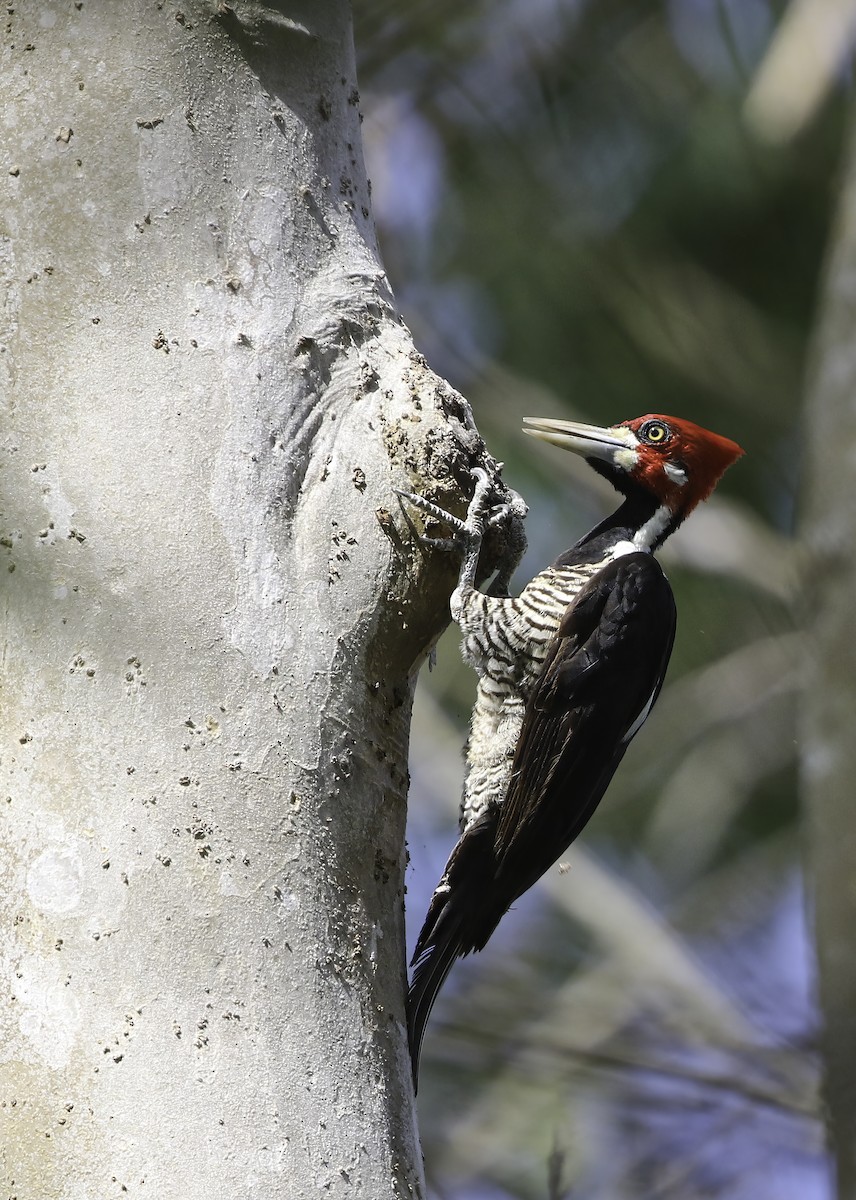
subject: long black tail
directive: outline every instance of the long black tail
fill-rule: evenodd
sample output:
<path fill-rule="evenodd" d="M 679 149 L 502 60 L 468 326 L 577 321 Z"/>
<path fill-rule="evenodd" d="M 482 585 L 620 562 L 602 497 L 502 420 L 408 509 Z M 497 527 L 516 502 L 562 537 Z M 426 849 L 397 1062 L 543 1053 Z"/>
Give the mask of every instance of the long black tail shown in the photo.
<path fill-rule="evenodd" d="M 492 874 L 495 814 L 492 808 L 464 832 L 452 852 L 443 875 L 433 895 L 416 946 L 412 961 L 413 970 L 407 1003 L 408 1030 L 414 1085 L 417 1086 L 420 1052 L 426 1025 L 438 993 L 457 958 L 482 948 L 503 912 L 504 906 L 494 913 L 489 903 L 485 912 L 485 901 L 490 899 L 488 881 Z"/>
<path fill-rule="evenodd" d="M 462 953 L 461 934 L 464 912 L 444 877 L 433 896 L 417 943 L 412 961 L 413 971 L 407 999 L 407 1019 L 414 1088 L 417 1089 L 420 1053 L 426 1025 L 436 998 L 457 957 Z"/>

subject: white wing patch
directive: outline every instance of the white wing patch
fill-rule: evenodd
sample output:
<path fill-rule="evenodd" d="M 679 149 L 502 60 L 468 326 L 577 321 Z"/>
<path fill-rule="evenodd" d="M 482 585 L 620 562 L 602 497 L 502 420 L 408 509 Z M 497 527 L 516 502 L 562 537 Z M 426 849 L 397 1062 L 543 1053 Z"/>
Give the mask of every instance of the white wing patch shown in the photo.
<path fill-rule="evenodd" d="M 649 715 L 657 695 L 657 688 L 655 687 L 644 707 L 622 739 L 622 745 L 627 745 L 642 727 Z"/>

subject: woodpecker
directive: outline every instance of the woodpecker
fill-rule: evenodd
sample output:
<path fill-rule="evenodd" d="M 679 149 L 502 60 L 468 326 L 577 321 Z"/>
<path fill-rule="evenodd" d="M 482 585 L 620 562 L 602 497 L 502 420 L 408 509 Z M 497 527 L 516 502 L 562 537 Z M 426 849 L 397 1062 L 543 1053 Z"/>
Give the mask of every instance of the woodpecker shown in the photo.
<path fill-rule="evenodd" d="M 426 1022 L 438 992 L 457 958 L 483 949 L 505 912 L 561 855 L 591 818 L 628 746 L 648 716 L 662 686 L 674 640 L 676 615 L 671 587 L 653 553 L 713 489 L 726 469 L 744 452 L 736 443 L 677 417 L 648 415 L 605 428 L 576 422 L 527 418 L 524 432 L 584 457 L 624 497 L 618 508 L 530 582 L 517 598 L 485 595 L 474 584 L 484 528 L 503 519 L 505 510 L 492 504 L 492 486 L 484 470 L 474 469 L 475 491 L 463 522 L 417 494 L 401 493 L 410 503 L 449 526 L 463 555 L 458 584 L 450 599 L 451 615 L 462 631 L 462 655 L 479 676 L 466 753 L 466 774 L 461 807 L 461 833 L 434 893 L 414 951 L 407 1010 L 414 1088 Z"/>

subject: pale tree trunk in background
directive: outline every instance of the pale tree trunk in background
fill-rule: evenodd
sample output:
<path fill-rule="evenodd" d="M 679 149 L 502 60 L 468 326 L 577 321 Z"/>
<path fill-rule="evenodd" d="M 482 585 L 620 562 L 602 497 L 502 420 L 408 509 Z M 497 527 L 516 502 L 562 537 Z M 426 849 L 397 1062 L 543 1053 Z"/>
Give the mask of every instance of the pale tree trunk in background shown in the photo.
<path fill-rule="evenodd" d="M 846 1200 L 856 1197 L 856 154 L 851 140 L 849 168 L 843 181 L 839 215 L 826 277 L 821 320 L 803 430 L 807 450 L 802 527 L 807 582 L 805 611 L 807 620 L 802 762 L 803 797 L 809 835 L 809 881 L 814 906 L 823 1026 L 822 1045 L 825 1097 L 838 1176 L 838 1196 Z"/>
<path fill-rule="evenodd" d="M 2 637 L 0 1143 L 7 1194 L 23 1198 L 137 1195 L 179 1199 L 423 1194 L 403 1025 L 403 852 L 407 741 L 414 663 L 441 625 L 454 562 L 426 574 L 394 504 L 393 484 L 458 493 L 484 449 L 461 399 L 423 366 L 395 314 L 375 249 L 361 149 L 349 11 L 345 0 L 279 4 L 87 0 L 82 4 L 24 4 L 9 14 L 1 68 L 0 273 L 2 280 Z"/>

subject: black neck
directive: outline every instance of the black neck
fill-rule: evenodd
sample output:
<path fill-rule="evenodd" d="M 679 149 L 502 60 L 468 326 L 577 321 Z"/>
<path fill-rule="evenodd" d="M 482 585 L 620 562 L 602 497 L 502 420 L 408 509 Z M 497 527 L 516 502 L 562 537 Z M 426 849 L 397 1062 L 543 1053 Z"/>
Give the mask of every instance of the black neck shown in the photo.
<path fill-rule="evenodd" d="M 660 502 L 648 489 L 624 486 L 625 498 L 618 508 L 557 559 L 555 566 L 569 565 L 581 559 L 598 558 L 608 552 L 610 547 L 621 541 L 632 541 L 639 530 L 651 520 L 660 507 Z M 651 549 L 657 549 L 678 526 L 682 517 L 676 513 L 657 538 Z"/>

